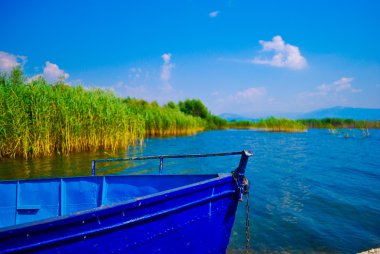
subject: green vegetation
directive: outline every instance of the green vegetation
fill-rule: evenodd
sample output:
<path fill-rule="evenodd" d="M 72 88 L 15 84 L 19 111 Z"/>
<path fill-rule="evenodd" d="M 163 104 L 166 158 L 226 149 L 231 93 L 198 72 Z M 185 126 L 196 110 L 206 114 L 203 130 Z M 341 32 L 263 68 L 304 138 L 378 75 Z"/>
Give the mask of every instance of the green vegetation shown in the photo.
<path fill-rule="evenodd" d="M 100 148 L 115 149 L 120 146 L 125 146 L 143 138 L 144 130 L 144 119 L 140 116 L 134 116 L 132 111 L 119 99 L 109 92 L 98 89 L 86 90 L 81 87 L 71 87 L 62 83 L 50 85 L 42 78 L 26 83 L 22 76 L 15 76 L 15 70 L 10 75 L 2 74 L 0 80 L 0 157 L 10 157 L 21 156 L 25 158 L 50 155 L 56 153 L 67 154 L 73 151 L 94 150 Z"/>
<path fill-rule="evenodd" d="M 209 113 L 207 108 L 200 100 L 194 99 L 188 99 L 184 101 L 180 101 L 178 105 L 180 110 L 186 114 L 199 117 L 205 119 Z"/>
<path fill-rule="evenodd" d="M 184 114 L 191 115 L 197 117 L 199 117 L 204 120 L 205 120 L 206 124 L 206 129 L 219 129 L 227 127 L 228 122 L 226 120 L 219 117 L 211 114 L 208 110 L 206 106 L 199 100 L 195 99 L 187 99 L 187 100 L 179 102 L 178 106 L 181 112 L 186 113 Z"/>
<path fill-rule="evenodd" d="M 48 156 L 56 153 L 61 154 L 67 154 L 74 151 L 84 151 L 100 149 L 110 149 L 115 150 L 119 147 L 131 145 L 147 136 L 185 135 L 201 131 L 210 126 L 206 119 L 184 114 L 173 102 L 161 108 L 156 102 L 149 103 L 145 101 L 128 98 L 124 100 L 115 96 L 112 92 L 99 89 L 85 89 L 80 86 L 68 86 L 61 81 L 54 84 L 49 84 L 42 78 L 27 82 L 20 69 L 16 68 L 12 72 L 0 74 L 0 158 L 20 156 L 26 158 L 31 157 Z"/>
<path fill-rule="evenodd" d="M 309 128 L 325 128 L 329 129 L 342 128 L 354 128 L 363 129 L 376 128 L 380 128 L 380 121 L 373 121 L 357 120 L 347 119 L 329 118 L 326 118 L 322 119 L 307 119 L 299 120 L 300 122 L 304 124 Z"/>
<path fill-rule="evenodd" d="M 348 128 L 350 129 L 355 128 L 365 130 L 372 128 L 380 128 L 380 121 L 366 121 L 362 120 L 342 119 L 334 118 L 314 119 L 291 120 L 284 118 L 278 118 L 270 117 L 265 119 L 261 119 L 256 122 L 250 121 L 232 121 L 228 123 L 229 127 L 231 128 L 252 129 L 256 129 L 268 131 L 293 132 L 301 132 L 305 131 L 309 128 L 319 128 L 328 129 L 332 131 L 336 129 L 341 129 Z"/>
<path fill-rule="evenodd" d="M 257 128 L 261 128 L 265 130 L 271 131 L 284 132 L 303 132 L 307 130 L 306 126 L 300 122 L 295 120 L 292 120 L 284 118 L 278 118 L 270 117 L 268 118 L 258 122 L 255 124 Z"/>
<path fill-rule="evenodd" d="M 160 107 L 157 102 L 148 103 L 147 101 L 128 98 L 123 101 L 128 108 L 133 112 L 135 116 L 139 116 L 143 118 L 144 122 L 144 132 L 145 136 L 166 136 L 189 135 L 204 130 L 208 124 L 204 120 L 199 117 L 195 117 L 187 115 L 180 111 L 178 107 L 172 101 L 163 107 Z"/>
<path fill-rule="evenodd" d="M 291 120 L 284 118 L 280 118 L 271 117 L 264 119 L 260 119 L 260 120 L 256 122 L 248 121 L 242 121 L 230 122 L 229 125 L 230 128 L 242 128 L 257 129 L 266 131 L 281 132 L 303 132 L 307 130 L 306 126 L 302 123 L 299 121 L 295 120 Z"/>

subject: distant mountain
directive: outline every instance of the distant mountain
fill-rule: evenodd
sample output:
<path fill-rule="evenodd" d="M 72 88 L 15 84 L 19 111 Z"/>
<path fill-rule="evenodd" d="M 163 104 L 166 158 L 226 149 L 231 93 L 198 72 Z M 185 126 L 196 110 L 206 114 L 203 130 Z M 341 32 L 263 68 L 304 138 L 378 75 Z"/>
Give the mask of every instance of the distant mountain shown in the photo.
<path fill-rule="evenodd" d="M 341 107 L 331 107 L 333 108 L 328 108 L 314 111 L 307 113 L 301 114 L 296 118 L 300 119 L 315 118 L 315 119 L 328 118 L 341 118 L 359 120 L 380 120 L 380 109 L 361 108 Z"/>
<path fill-rule="evenodd" d="M 334 107 L 330 108 L 322 109 L 305 113 L 284 113 L 260 114 L 262 115 L 257 114 L 243 115 L 227 113 L 220 114 L 219 116 L 229 121 L 238 120 L 243 120 L 256 121 L 260 118 L 272 116 L 279 117 L 283 117 L 291 119 L 307 119 L 314 118 L 312 119 L 333 118 L 339 118 L 359 120 L 380 120 L 380 109 L 363 108 L 341 107 Z"/>

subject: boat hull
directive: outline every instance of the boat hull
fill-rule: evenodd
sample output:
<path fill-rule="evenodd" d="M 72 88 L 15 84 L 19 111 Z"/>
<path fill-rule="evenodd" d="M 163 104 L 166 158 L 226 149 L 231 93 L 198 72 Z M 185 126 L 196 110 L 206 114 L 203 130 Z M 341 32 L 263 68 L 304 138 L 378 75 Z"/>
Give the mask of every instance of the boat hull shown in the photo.
<path fill-rule="evenodd" d="M 238 199 L 236 182 L 230 174 L 222 174 L 207 180 L 141 197 L 116 204 L 110 204 L 84 211 L 45 220 L 8 227 L 0 231 L 0 253 L 26 252 L 41 253 L 77 253 L 82 251 L 94 253 L 225 253 L 228 245 L 231 231 L 234 222 Z"/>

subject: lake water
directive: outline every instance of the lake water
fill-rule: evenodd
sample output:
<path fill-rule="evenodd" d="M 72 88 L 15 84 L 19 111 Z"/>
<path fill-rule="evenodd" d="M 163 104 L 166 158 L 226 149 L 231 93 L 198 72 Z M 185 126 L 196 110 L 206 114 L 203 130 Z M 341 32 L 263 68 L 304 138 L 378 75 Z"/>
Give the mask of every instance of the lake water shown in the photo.
<path fill-rule="evenodd" d="M 151 138 L 144 141 L 143 147 L 131 148 L 127 155 L 122 150 L 116 155 L 103 151 L 92 153 L 76 153 L 66 157 L 61 157 L 30 160 L 0 160 L 0 179 L 11 179 L 62 176 L 91 175 L 91 160 L 97 158 L 168 154 L 207 153 L 230 151 L 251 150 L 255 154 L 248 163 L 247 174 L 251 184 L 250 204 L 251 216 L 251 246 L 257 252 L 300 252 L 353 253 L 380 246 L 380 130 L 370 130 L 370 136 L 365 138 L 359 130 L 347 131 L 349 138 L 342 134 L 331 134 L 326 130 L 310 130 L 306 133 L 273 133 L 246 130 L 206 131 L 193 136 L 169 138 Z M 164 172 L 169 173 L 206 173 L 229 172 L 237 166 L 240 157 L 230 157 L 168 160 L 164 161 Z M 156 173 L 158 169 L 158 161 L 99 164 L 98 174 L 133 174 Z M 240 203 L 229 246 L 229 252 L 241 252 L 245 247 L 245 203 Z"/>

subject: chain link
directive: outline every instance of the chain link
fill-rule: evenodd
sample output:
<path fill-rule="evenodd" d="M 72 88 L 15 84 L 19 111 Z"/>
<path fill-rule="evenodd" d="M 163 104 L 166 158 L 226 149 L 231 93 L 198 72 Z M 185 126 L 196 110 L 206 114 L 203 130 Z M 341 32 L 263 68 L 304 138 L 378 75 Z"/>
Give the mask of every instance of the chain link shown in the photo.
<path fill-rule="evenodd" d="M 232 174 L 235 181 L 239 189 L 239 201 L 243 201 L 243 195 L 247 196 L 246 197 L 246 244 L 246 254 L 249 254 L 250 252 L 250 219 L 249 215 L 250 215 L 249 195 L 249 182 L 247 178 L 245 177 L 243 178 L 242 185 L 239 184 L 237 176 L 235 171 L 233 171 Z"/>
<path fill-rule="evenodd" d="M 246 254 L 249 254 L 250 252 L 250 219 L 249 215 L 250 213 L 249 196 L 249 192 L 247 192 L 246 195 Z"/>
<path fill-rule="evenodd" d="M 249 195 L 249 183 L 247 178 L 244 178 L 243 183 L 244 193 L 246 197 L 246 254 L 249 254 L 250 252 L 250 214 Z"/>

